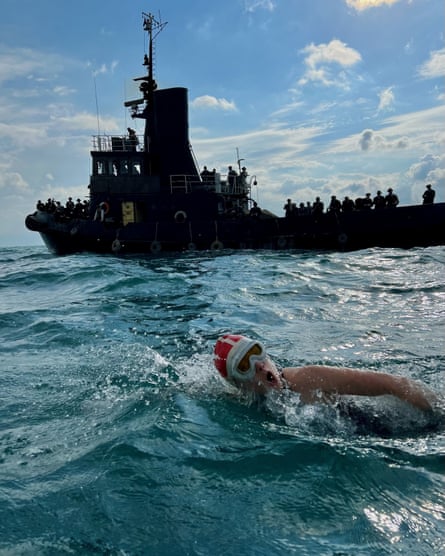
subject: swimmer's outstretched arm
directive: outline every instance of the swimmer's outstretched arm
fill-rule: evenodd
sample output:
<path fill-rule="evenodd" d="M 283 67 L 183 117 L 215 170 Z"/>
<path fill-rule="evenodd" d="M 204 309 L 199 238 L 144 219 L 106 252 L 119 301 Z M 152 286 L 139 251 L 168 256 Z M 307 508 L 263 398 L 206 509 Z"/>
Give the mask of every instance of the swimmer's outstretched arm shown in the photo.
<path fill-rule="evenodd" d="M 375 396 L 392 395 L 422 410 L 431 410 L 438 397 L 424 385 L 404 377 L 391 375 L 384 373 L 357 370 L 353 369 L 314 365 L 303 367 L 283 369 L 283 377 L 286 381 L 290 389 L 299 393 L 303 402 L 310 403 L 319 400 L 321 395 L 328 398 L 335 395 Z"/>

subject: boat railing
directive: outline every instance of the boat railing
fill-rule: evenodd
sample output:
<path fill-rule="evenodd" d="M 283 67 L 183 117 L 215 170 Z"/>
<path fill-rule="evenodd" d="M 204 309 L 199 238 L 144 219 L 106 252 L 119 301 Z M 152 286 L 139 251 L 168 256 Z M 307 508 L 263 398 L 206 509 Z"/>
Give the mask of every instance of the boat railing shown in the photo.
<path fill-rule="evenodd" d="M 237 197 L 250 195 L 250 186 L 246 179 L 239 176 L 234 179 L 232 176 L 223 177 L 218 173 L 211 177 L 207 177 L 201 180 L 195 175 L 176 174 L 170 176 L 170 185 L 171 193 L 189 193 L 194 190 L 198 189 L 200 190 L 204 189 L 210 191 L 227 195 L 232 195 Z"/>
<path fill-rule="evenodd" d="M 170 175 L 170 185 L 171 193 L 189 193 L 197 186 L 202 186 L 202 181 L 198 179 L 196 175 L 190 175 L 178 174 L 176 175 Z"/>
<path fill-rule="evenodd" d="M 228 175 L 220 180 L 220 189 L 221 193 L 238 196 L 246 195 L 249 196 L 251 188 L 245 177 L 241 176 L 234 176 Z"/>
<path fill-rule="evenodd" d="M 143 137 L 137 136 L 131 137 L 127 136 L 95 135 L 92 139 L 94 151 L 105 152 L 132 152 L 142 150 L 141 145 L 143 145 Z"/>

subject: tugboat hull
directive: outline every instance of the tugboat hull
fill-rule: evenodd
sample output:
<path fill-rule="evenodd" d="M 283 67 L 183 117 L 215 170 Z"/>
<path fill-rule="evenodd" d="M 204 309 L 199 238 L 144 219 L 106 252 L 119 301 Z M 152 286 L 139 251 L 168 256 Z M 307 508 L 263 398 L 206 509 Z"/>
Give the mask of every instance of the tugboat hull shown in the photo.
<path fill-rule="evenodd" d="M 445 245 L 445 203 L 400 207 L 378 211 L 374 210 L 335 214 L 329 213 L 318 216 L 297 216 L 293 219 L 270 217 L 253 218 L 249 216 L 231 219 L 188 219 L 186 212 L 181 211 L 185 216 L 177 221 L 173 219 L 129 224 L 123 227 L 116 227 L 113 223 L 79 219 L 73 219 L 59 223 L 54 215 L 38 211 L 26 218 L 26 225 L 30 230 L 39 232 L 45 244 L 55 254 L 65 254 L 78 252 L 109 253 L 121 254 L 128 253 L 144 253 L 156 255 L 162 252 L 181 252 L 191 250 L 252 249 L 305 249 L 350 251 L 372 247 L 393 247 L 408 248 L 418 246 Z"/>

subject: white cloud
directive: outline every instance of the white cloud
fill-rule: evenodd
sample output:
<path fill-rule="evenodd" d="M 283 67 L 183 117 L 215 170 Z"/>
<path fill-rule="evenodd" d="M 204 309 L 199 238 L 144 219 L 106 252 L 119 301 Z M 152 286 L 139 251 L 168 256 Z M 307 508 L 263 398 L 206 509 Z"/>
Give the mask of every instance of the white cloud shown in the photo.
<path fill-rule="evenodd" d="M 327 73 L 325 69 L 310 69 L 305 72 L 304 77 L 299 80 L 299 85 L 305 85 L 310 82 L 318 82 L 326 86 L 331 86 L 335 85 L 335 80 L 329 78 Z"/>
<path fill-rule="evenodd" d="M 229 164 L 234 162 L 232 151 L 227 145 L 236 145 L 249 171 L 258 177 L 258 187 L 253 192 L 254 199 L 258 195 L 260 204 L 280 215 L 285 198 L 291 197 L 299 202 L 313 199 L 318 194 L 325 200 L 332 194 L 339 196 L 361 196 L 368 191 L 383 190 L 389 184 L 396 188 L 402 203 L 419 202 L 419 190 L 411 195 L 410 188 L 413 183 L 412 176 L 406 174 L 407 168 L 422 156 L 423 172 L 438 191 L 444 182 L 444 158 L 437 154 L 445 140 L 445 131 L 441 123 L 445 115 L 445 106 L 407 114 L 384 120 L 378 130 L 369 129 L 320 146 L 318 140 L 327 130 L 323 127 L 303 127 L 293 128 L 283 125 L 275 125 L 238 135 L 207 139 L 193 140 L 194 146 L 204 164 L 209 161 L 223 173 Z M 418 187 L 422 189 L 423 183 L 418 181 Z"/>
<path fill-rule="evenodd" d="M 225 172 L 229 164 L 237 163 L 233 152 L 236 152 L 228 146 L 236 146 L 239 150 L 240 156 L 244 158 L 243 164 L 247 166 L 248 171 L 258 177 L 259 190 L 271 200 L 277 191 L 279 206 L 282 202 L 280 189 L 285 179 L 295 179 L 295 174 L 300 172 L 304 168 L 314 169 L 322 165 L 317 160 L 315 164 L 313 159 L 308 160 L 302 158 L 314 139 L 321 133 L 317 127 L 293 128 L 274 126 L 264 129 L 259 129 L 238 135 L 209 139 L 193 140 L 194 147 L 203 163 L 211 161 L 212 167 L 216 167 L 218 171 Z M 297 178 L 301 181 L 303 177 L 299 174 Z"/>
<path fill-rule="evenodd" d="M 279 108 L 269 115 L 271 119 L 285 118 L 289 118 L 295 113 L 301 111 L 302 107 L 304 106 L 304 102 L 300 101 L 293 101 L 288 104 Z"/>
<path fill-rule="evenodd" d="M 7 173 L 0 172 L 0 190 L 8 191 L 8 193 L 15 192 L 20 192 L 27 191 L 29 188 L 28 184 L 18 172 L 5 172 Z"/>
<path fill-rule="evenodd" d="M 101 74 L 113 74 L 118 65 L 118 61 L 114 60 L 108 65 L 104 63 L 97 67 L 95 67 L 95 63 L 90 61 L 86 63 L 88 68 L 93 68 L 92 73 L 93 77 L 95 77 Z"/>
<path fill-rule="evenodd" d="M 407 173 L 408 176 L 414 181 L 426 182 L 428 181 L 437 181 L 431 178 L 431 176 L 439 173 L 443 179 L 445 171 L 445 155 L 438 156 L 430 154 L 423 157 L 419 162 L 412 164 Z"/>
<path fill-rule="evenodd" d="M 359 143 L 362 150 L 366 151 L 370 149 L 372 142 L 374 133 L 373 130 L 365 130 L 362 134 L 359 140 Z"/>
<path fill-rule="evenodd" d="M 245 0 L 245 11 L 248 12 L 253 12 L 259 9 L 264 9 L 268 11 L 273 11 L 276 7 L 275 3 L 271 0 Z"/>
<path fill-rule="evenodd" d="M 379 101 L 378 112 L 391 109 L 394 103 L 395 98 L 394 96 L 393 89 L 392 87 L 388 87 L 380 92 L 379 95 Z"/>
<path fill-rule="evenodd" d="M 53 93 L 59 96 L 67 96 L 76 92 L 76 90 L 68 87 L 66 86 L 58 85 L 60 86 L 56 86 L 52 89 Z"/>
<path fill-rule="evenodd" d="M 440 89 L 439 91 L 437 87 L 436 86 L 435 91 L 437 91 L 437 99 L 441 102 L 445 102 L 445 92 Z"/>
<path fill-rule="evenodd" d="M 437 195 L 445 189 L 445 154 L 437 155 L 428 154 L 422 157 L 419 162 L 413 163 L 405 173 L 404 177 L 407 182 L 411 184 L 411 201 L 418 203 L 427 183 L 432 184 L 435 190 Z"/>
<path fill-rule="evenodd" d="M 92 131 L 97 130 L 98 123 L 97 120 L 97 116 L 91 113 L 85 112 L 80 112 L 69 115 L 61 116 L 56 116 L 51 118 L 59 129 L 71 130 Z M 100 118 L 100 126 L 102 130 L 106 130 L 106 132 L 111 132 L 118 131 L 120 128 L 117 123 L 113 118 Z"/>
<path fill-rule="evenodd" d="M 0 52 L 0 83 L 11 81 L 18 78 L 28 78 L 34 81 L 43 81 L 42 74 L 46 76 L 51 73 L 59 71 L 63 68 L 63 61 L 59 56 L 48 54 L 42 55 L 40 52 L 25 48 L 13 48 L 1 45 Z"/>
<path fill-rule="evenodd" d="M 224 98 L 217 98 L 213 96 L 208 95 L 204 95 L 194 99 L 191 103 L 192 108 L 203 108 L 216 109 L 226 111 L 236 111 L 237 109 L 235 104 L 233 101 L 229 101 Z"/>
<path fill-rule="evenodd" d="M 339 66 L 343 68 L 351 67 L 361 61 L 361 56 L 359 52 L 337 39 L 333 39 L 330 43 L 315 45 L 313 43 L 305 47 L 301 52 L 307 55 L 304 62 L 308 69 L 298 83 L 305 86 L 308 82 L 319 82 L 327 86 L 335 85 L 339 86 L 343 86 L 345 82 L 345 77 L 341 72 L 335 75 L 335 66 Z"/>
<path fill-rule="evenodd" d="M 403 149 L 407 147 L 409 143 L 408 139 L 405 137 L 401 137 L 393 139 L 390 139 L 381 133 L 377 133 L 371 129 L 367 129 L 362 132 L 358 139 L 358 145 L 362 151 L 380 150 Z"/>
<path fill-rule="evenodd" d="M 373 8 L 379 7 L 383 5 L 391 5 L 396 3 L 400 0 L 346 0 L 346 4 L 351 7 L 358 11 L 363 11 L 368 9 Z"/>
<path fill-rule="evenodd" d="M 445 117 L 445 106 L 439 106 L 431 109 L 395 116 L 388 118 L 382 122 L 382 127 L 377 131 L 370 129 L 365 129 L 359 134 L 354 134 L 350 136 L 336 141 L 331 144 L 327 152 L 332 153 L 351 153 L 359 151 L 396 151 L 409 150 L 417 153 L 434 152 L 445 144 L 445 130 L 443 124 Z"/>
<path fill-rule="evenodd" d="M 430 59 L 422 65 L 419 69 L 419 73 L 422 77 L 427 78 L 435 78 L 445 76 L 445 48 L 440 50 L 431 52 L 430 55 Z"/>
<path fill-rule="evenodd" d="M 443 124 L 445 120 L 445 107 L 443 105 L 428 109 L 392 117 L 385 120 L 383 123 L 391 137 L 409 137 L 412 144 L 412 139 L 416 137 L 415 148 L 429 148 L 434 146 L 434 151 L 437 147 L 443 148 L 445 141 L 445 130 Z"/>
<path fill-rule="evenodd" d="M 14 148 L 35 147 L 44 144 L 47 140 L 47 130 L 40 125 L 26 124 L 21 124 L 13 123 L 15 124 L 0 123 L 0 138 Z"/>
<path fill-rule="evenodd" d="M 305 61 L 308 66 L 312 68 L 324 63 L 336 63 L 342 66 L 350 66 L 361 60 L 360 54 L 355 50 L 349 47 L 344 43 L 337 39 L 333 39 L 329 44 L 322 44 L 316 45 L 312 44 L 302 49 L 309 54 Z"/>

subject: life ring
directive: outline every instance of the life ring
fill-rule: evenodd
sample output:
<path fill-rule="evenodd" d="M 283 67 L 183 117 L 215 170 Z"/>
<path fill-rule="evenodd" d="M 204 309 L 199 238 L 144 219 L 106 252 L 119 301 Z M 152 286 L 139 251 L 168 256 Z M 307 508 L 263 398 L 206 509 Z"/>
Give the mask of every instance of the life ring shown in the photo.
<path fill-rule="evenodd" d="M 348 240 L 348 237 L 346 233 L 343 232 L 339 234 L 337 240 L 338 238 L 338 243 L 342 245 L 346 244 Z"/>
<path fill-rule="evenodd" d="M 122 245 L 119 239 L 115 239 L 112 243 L 111 248 L 114 253 L 118 253 L 121 251 L 122 247 Z"/>
<path fill-rule="evenodd" d="M 287 243 L 287 241 L 285 237 L 282 236 L 278 238 L 277 243 L 278 248 L 282 249 L 286 247 Z"/>
<path fill-rule="evenodd" d="M 108 214 L 110 207 L 108 203 L 104 201 L 100 204 L 100 206 L 103 210 L 104 211 L 104 215 Z"/>
<path fill-rule="evenodd" d="M 174 218 L 175 222 L 179 223 L 183 223 L 186 221 L 187 217 L 187 215 L 185 211 L 181 210 L 175 213 Z"/>
<path fill-rule="evenodd" d="M 161 243 L 159 241 L 155 240 L 151 242 L 150 249 L 151 253 L 155 254 L 159 253 L 162 249 Z"/>
<path fill-rule="evenodd" d="M 70 233 L 72 237 L 73 236 L 77 234 L 78 233 L 78 229 L 75 225 L 74 227 L 70 229 Z"/>
<path fill-rule="evenodd" d="M 197 250 L 197 245 L 193 242 L 189 242 L 187 248 L 189 251 L 193 251 Z"/>
<path fill-rule="evenodd" d="M 210 246 L 210 249 L 213 250 L 220 250 L 224 248 L 224 246 L 222 242 L 218 240 L 214 240 Z"/>

